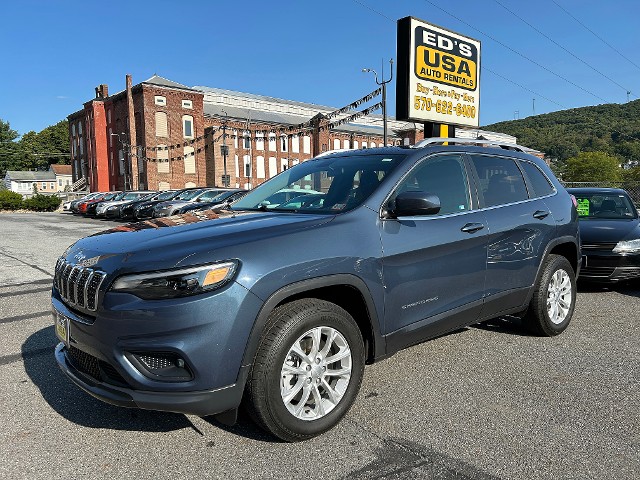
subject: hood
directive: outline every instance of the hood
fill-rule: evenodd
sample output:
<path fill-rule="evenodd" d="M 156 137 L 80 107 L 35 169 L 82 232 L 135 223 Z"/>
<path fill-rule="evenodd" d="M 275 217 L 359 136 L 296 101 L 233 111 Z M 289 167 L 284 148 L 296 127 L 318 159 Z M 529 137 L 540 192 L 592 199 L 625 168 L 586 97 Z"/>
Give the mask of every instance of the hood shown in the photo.
<path fill-rule="evenodd" d="M 616 243 L 622 240 L 630 240 L 636 238 L 640 238 L 640 221 L 637 217 L 636 219 L 580 219 L 579 224 L 582 243 L 586 244 L 609 243 Z"/>
<path fill-rule="evenodd" d="M 197 203 L 193 201 L 181 200 L 168 200 L 170 201 L 165 201 L 159 202 L 156 206 L 156 208 L 161 209 L 171 207 L 179 207 L 192 203 Z"/>
<path fill-rule="evenodd" d="M 216 251 L 221 248 L 259 241 L 268 238 L 290 234 L 305 229 L 313 228 L 331 221 L 335 216 L 325 215 L 294 214 L 278 212 L 222 212 L 204 211 L 183 214 L 119 226 L 84 238 L 72 245 L 65 253 L 67 261 L 88 266 L 96 266 L 108 273 L 115 272 L 146 271 L 167 269 L 183 265 L 195 265 L 226 258 L 218 258 Z"/>

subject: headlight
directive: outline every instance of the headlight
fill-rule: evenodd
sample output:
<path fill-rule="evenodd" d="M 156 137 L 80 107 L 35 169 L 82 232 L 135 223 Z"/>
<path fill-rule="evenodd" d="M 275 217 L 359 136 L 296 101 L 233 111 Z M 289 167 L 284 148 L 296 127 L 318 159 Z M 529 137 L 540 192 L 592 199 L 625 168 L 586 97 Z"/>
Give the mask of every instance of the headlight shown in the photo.
<path fill-rule="evenodd" d="M 120 207 L 116 205 L 115 206 L 111 206 L 106 209 L 110 211 L 116 210 Z"/>
<path fill-rule="evenodd" d="M 146 300 L 182 297 L 202 293 L 220 288 L 232 279 L 237 269 L 237 262 L 233 261 L 226 262 L 160 272 L 128 275 L 117 278 L 110 289 L 115 292 L 129 293 Z"/>
<path fill-rule="evenodd" d="M 618 253 L 640 253 L 640 239 L 633 239 L 635 240 L 622 241 L 618 242 L 616 246 L 614 247 L 613 252 Z"/>

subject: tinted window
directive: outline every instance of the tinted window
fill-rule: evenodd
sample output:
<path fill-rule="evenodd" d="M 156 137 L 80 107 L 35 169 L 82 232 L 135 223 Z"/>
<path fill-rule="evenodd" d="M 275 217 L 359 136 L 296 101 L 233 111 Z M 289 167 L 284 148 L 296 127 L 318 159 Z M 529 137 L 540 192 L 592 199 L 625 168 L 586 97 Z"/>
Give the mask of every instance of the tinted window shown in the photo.
<path fill-rule="evenodd" d="M 468 184 L 463 161 L 460 155 L 445 155 L 428 158 L 420 164 L 403 180 L 396 193 L 407 191 L 421 191 L 436 195 L 440 198 L 441 207 L 439 214 L 444 215 L 469 210 L 470 206 Z"/>
<path fill-rule="evenodd" d="M 547 178 L 540 170 L 537 166 L 530 162 L 524 161 L 520 163 L 533 189 L 533 196 L 540 197 L 552 194 L 554 192 L 554 188 L 549 182 Z"/>
<path fill-rule="evenodd" d="M 405 158 L 406 154 L 396 154 L 382 155 L 378 154 L 364 155 L 347 152 L 343 154 L 332 154 L 298 164 L 267 181 L 248 193 L 233 205 L 233 210 L 280 210 L 280 205 L 301 195 L 314 194 L 325 194 L 321 208 L 309 208 L 309 213 L 338 213 L 350 210 L 358 206 L 375 191 L 387 175 Z M 300 209 L 283 207 L 281 211 L 306 213 L 305 204 L 302 202 Z"/>
<path fill-rule="evenodd" d="M 517 202 L 528 199 L 528 196 L 524 180 L 521 173 L 514 160 L 502 157 L 495 157 L 476 155 L 471 155 L 471 158 L 479 177 L 481 194 L 483 194 L 486 207 Z"/>

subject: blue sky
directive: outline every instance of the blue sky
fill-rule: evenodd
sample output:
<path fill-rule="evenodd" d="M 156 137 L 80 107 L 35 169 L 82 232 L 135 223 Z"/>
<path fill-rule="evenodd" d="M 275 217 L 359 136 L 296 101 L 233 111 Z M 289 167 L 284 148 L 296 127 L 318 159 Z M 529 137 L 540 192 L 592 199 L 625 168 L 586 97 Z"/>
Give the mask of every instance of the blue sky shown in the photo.
<path fill-rule="evenodd" d="M 482 41 L 481 104 L 480 125 L 532 115 L 535 97 L 535 114 L 602 103 L 620 103 L 640 96 L 640 36 L 638 30 L 640 3 L 636 0 L 537 0 L 396 0 L 246 1 L 238 2 L 193 0 L 189 2 L 154 0 L 97 2 L 89 0 L 48 1 L 22 0 L 3 3 L 0 24 L 0 41 L 3 46 L 2 71 L 0 77 L 0 117 L 21 134 L 53 124 L 82 107 L 82 103 L 94 97 L 94 87 L 105 82 L 113 93 L 125 87 L 125 74 L 131 73 L 135 84 L 157 74 L 190 86 L 203 85 L 337 107 L 345 106 L 375 88 L 373 75 L 360 72 L 364 66 L 388 73 L 388 59 L 396 57 L 396 19 L 413 16 Z M 389 91 L 389 114 L 395 114 L 395 81 Z M 539 30 L 541 34 L 499 4 L 504 5 Z M 601 38 L 596 36 L 561 9 L 558 4 Z"/>

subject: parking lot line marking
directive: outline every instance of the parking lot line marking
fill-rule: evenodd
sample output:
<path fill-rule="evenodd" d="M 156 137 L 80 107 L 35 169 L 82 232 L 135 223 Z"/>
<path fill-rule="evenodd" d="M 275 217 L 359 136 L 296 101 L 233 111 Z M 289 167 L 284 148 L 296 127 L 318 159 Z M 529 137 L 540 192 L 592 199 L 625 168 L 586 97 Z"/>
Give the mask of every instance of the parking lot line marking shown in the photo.
<path fill-rule="evenodd" d="M 32 319 L 48 316 L 51 316 L 51 310 L 46 310 L 48 311 L 44 311 L 28 314 L 19 315 L 11 317 L 0 318 L 0 324 L 12 323 L 13 322 Z"/>

